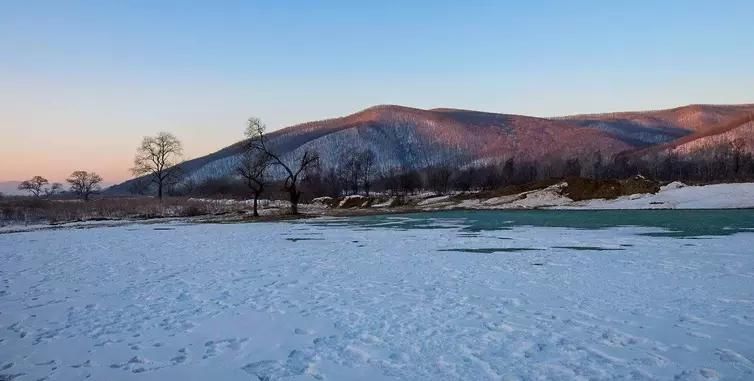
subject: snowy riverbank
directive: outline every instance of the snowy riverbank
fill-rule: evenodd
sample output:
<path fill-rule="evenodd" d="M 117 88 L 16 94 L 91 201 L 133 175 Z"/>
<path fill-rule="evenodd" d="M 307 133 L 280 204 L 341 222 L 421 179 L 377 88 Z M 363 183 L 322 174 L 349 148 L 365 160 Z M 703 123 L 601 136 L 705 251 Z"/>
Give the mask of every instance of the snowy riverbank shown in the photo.
<path fill-rule="evenodd" d="M 656 194 L 635 194 L 614 199 L 597 199 L 574 201 L 565 194 L 566 183 L 561 183 L 542 189 L 492 198 L 472 198 L 456 201 L 448 197 L 433 197 L 419 202 L 418 206 L 423 210 L 464 209 L 480 209 L 485 210 L 508 209 L 619 209 L 633 210 L 640 209 L 733 209 L 754 208 L 754 183 L 740 183 L 688 186 L 677 181 L 662 187 Z"/>
<path fill-rule="evenodd" d="M 428 192 L 397 197 L 384 195 L 369 198 L 362 196 L 347 196 L 341 200 L 324 197 L 299 205 L 300 216 L 291 216 L 286 213 L 290 205 L 285 201 L 261 200 L 260 218 L 252 218 L 250 210 L 251 200 L 188 199 L 189 202 L 199 202 L 221 213 L 199 215 L 192 217 L 132 218 L 116 218 L 63 222 L 52 224 L 39 223 L 27 224 L 16 221 L 0 221 L 0 234 L 49 229 L 104 227 L 146 223 L 150 224 L 177 221 L 190 223 L 243 222 L 280 220 L 324 216 L 339 217 L 424 211 L 453 210 L 567 209 L 580 210 L 601 210 L 605 209 L 624 210 L 659 209 L 754 209 L 754 183 L 738 183 L 690 186 L 677 182 L 663 186 L 656 194 L 634 194 L 613 199 L 595 199 L 575 201 L 567 196 L 567 183 L 560 183 L 545 188 L 515 194 L 484 198 L 481 193 L 461 193 L 441 195 Z"/>
<path fill-rule="evenodd" d="M 647 194 L 627 196 L 612 200 L 592 200 L 577 202 L 563 206 L 579 209 L 721 209 L 754 208 L 754 183 L 724 184 L 697 186 L 688 186 L 678 183 L 671 183 L 656 194 Z"/>

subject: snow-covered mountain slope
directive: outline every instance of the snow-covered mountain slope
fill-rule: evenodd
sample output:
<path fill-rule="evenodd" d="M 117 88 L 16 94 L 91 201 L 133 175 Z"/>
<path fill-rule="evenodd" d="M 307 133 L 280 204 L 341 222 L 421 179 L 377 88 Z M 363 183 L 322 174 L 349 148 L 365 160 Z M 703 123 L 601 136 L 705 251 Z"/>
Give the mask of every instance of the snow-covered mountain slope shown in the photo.
<path fill-rule="evenodd" d="M 622 152 L 669 144 L 682 139 L 710 135 L 722 123 L 729 123 L 754 111 L 754 105 L 724 106 L 697 105 L 658 111 L 584 115 L 551 119 L 453 109 L 435 109 L 427 110 L 390 105 L 372 107 L 345 117 L 306 123 L 271 132 L 268 138 L 284 158 L 291 159 L 305 150 L 316 150 L 322 158 L 321 164 L 324 169 L 336 168 L 344 154 L 352 150 L 373 150 L 377 168 L 383 170 L 391 168 L 402 170 L 418 169 L 440 164 L 446 164 L 455 167 L 500 162 L 512 157 L 518 160 L 538 160 L 546 158 L 568 158 L 583 157 L 599 152 L 603 155 L 610 156 Z M 239 142 L 217 152 L 184 163 L 183 168 L 190 178 L 196 182 L 232 174 L 245 142 Z M 128 182 L 110 188 L 112 193 L 126 192 L 129 186 Z"/>

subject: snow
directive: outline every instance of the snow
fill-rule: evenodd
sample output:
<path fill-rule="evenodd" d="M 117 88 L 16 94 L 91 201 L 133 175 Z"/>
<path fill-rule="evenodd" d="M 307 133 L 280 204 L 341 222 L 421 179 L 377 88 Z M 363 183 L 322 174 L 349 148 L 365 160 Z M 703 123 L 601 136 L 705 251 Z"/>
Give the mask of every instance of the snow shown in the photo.
<path fill-rule="evenodd" d="M 660 187 L 660 191 L 667 191 L 682 188 L 687 186 L 683 183 L 679 181 L 675 181 Z"/>
<path fill-rule="evenodd" d="M 568 184 L 564 182 L 541 189 L 510 195 L 501 196 L 487 199 L 470 199 L 462 201 L 453 207 L 467 209 L 485 209 L 489 210 L 502 209 L 524 209 L 543 208 L 573 204 L 573 200 L 563 195 L 563 190 Z"/>
<path fill-rule="evenodd" d="M 385 201 L 385 202 L 373 204 L 372 207 L 375 208 L 384 208 L 393 207 L 397 205 L 398 201 L 399 201 L 397 197 L 390 197 L 390 198 Z"/>
<path fill-rule="evenodd" d="M 620 197 L 616 199 L 598 199 L 579 201 L 574 201 L 563 194 L 564 188 L 568 184 L 564 182 L 543 189 L 485 199 L 481 198 L 466 199 L 459 202 L 447 202 L 443 203 L 425 202 L 417 205 L 425 210 L 432 210 L 440 208 L 449 209 L 481 209 L 485 210 L 518 209 L 622 209 L 630 210 L 643 209 L 733 209 L 754 208 L 754 183 L 734 183 L 697 186 L 689 186 L 679 182 L 673 182 L 662 187 L 657 194 L 636 194 Z"/>
<path fill-rule="evenodd" d="M 726 184 L 720 184 L 700 186 L 687 186 L 679 182 L 675 182 L 663 187 L 657 194 L 648 194 L 627 196 L 612 200 L 591 200 L 574 203 L 563 207 L 581 209 L 719 209 L 754 208 L 754 183 Z"/>
<path fill-rule="evenodd" d="M 198 198 L 188 198 L 189 203 L 193 201 L 199 202 L 228 206 L 241 206 L 248 207 L 253 205 L 253 199 L 242 200 L 228 199 L 220 199 Z M 279 200 L 259 199 L 257 202 L 259 208 L 274 208 L 281 209 L 290 207 L 290 202 L 285 200 Z"/>
<path fill-rule="evenodd" d="M 450 199 L 450 195 L 443 195 L 439 196 L 434 196 L 430 197 L 418 202 L 417 205 L 420 206 L 432 205 L 440 203 L 441 204 L 445 203 Z"/>
<path fill-rule="evenodd" d="M 367 197 L 360 195 L 348 195 L 342 199 L 338 205 L 338 208 L 365 207 L 369 200 Z"/>
<path fill-rule="evenodd" d="M 331 197 L 327 196 L 323 196 L 321 197 L 313 198 L 311 204 L 329 206 L 333 203 L 335 199 Z"/>
<path fill-rule="evenodd" d="M 724 237 L 675 238 L 640 235 L 653 229 L 628 227 L 594 230 L 516 226 L 508 230 L 468 232 L 455 220 L 426 220 L 434 229 L 390 229 L 412 217 L 389 217 L 385 226 L 368 228 L 332 218 L 303 222 L 191 225 L 178 223 L 37 231 L 0 235 L 0 379 L 35 380 L 39 379 L 150 380 L 182 379 L 263 380 L 331 380 L 674 379 L 685 380 L 752 379 L 754 352 L 754 257 L 750 251 L 754 235 L 746 232 Z"/>
<path fill-rule="evenodd" d="M 83 229 L 118 226 L 132 225 L 136 223 L 167 223 L 182 222 L 188 220 L 185 218 L 171 217 L 156 220 L 118 219 L 80 221 L 51 224 L 34 224 L 12 223 L 8 225 L 0 225 L 0 234 L 37 231 L 41 230 L 62 229 Z"/>

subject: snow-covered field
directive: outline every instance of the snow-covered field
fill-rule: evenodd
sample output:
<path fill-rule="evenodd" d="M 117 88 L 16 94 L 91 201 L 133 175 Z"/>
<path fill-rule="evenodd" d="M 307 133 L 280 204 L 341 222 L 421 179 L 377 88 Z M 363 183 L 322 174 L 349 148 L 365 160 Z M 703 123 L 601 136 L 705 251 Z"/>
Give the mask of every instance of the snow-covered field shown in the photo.
<path fill-rule="evenodd" d="M 646 227 L 617 227 L 602 229 L 520 226 L 479 230 L 458 219 L 409 220 L 416 217 L 384 217 L 368 225 L 331 220 L 243 224 L 158 224 L 0 234 L 0 380 L 308 380 L 653 380 L 754 380 L 754 233 L 682 238 L 643 234 L 658 230 Z"/>

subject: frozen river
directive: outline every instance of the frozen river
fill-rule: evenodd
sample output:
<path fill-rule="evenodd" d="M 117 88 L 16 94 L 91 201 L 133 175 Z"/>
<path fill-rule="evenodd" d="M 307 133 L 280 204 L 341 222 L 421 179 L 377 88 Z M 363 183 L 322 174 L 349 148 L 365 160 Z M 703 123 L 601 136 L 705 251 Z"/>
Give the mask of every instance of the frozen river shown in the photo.
<path fill-rule="evenodd" d="M 0 380 L 374 380 L 754 380 L 754 210 L 680 211 L 556 211 L 460 212 L 246 224 L 158 224 L 0 234 Z"/>

